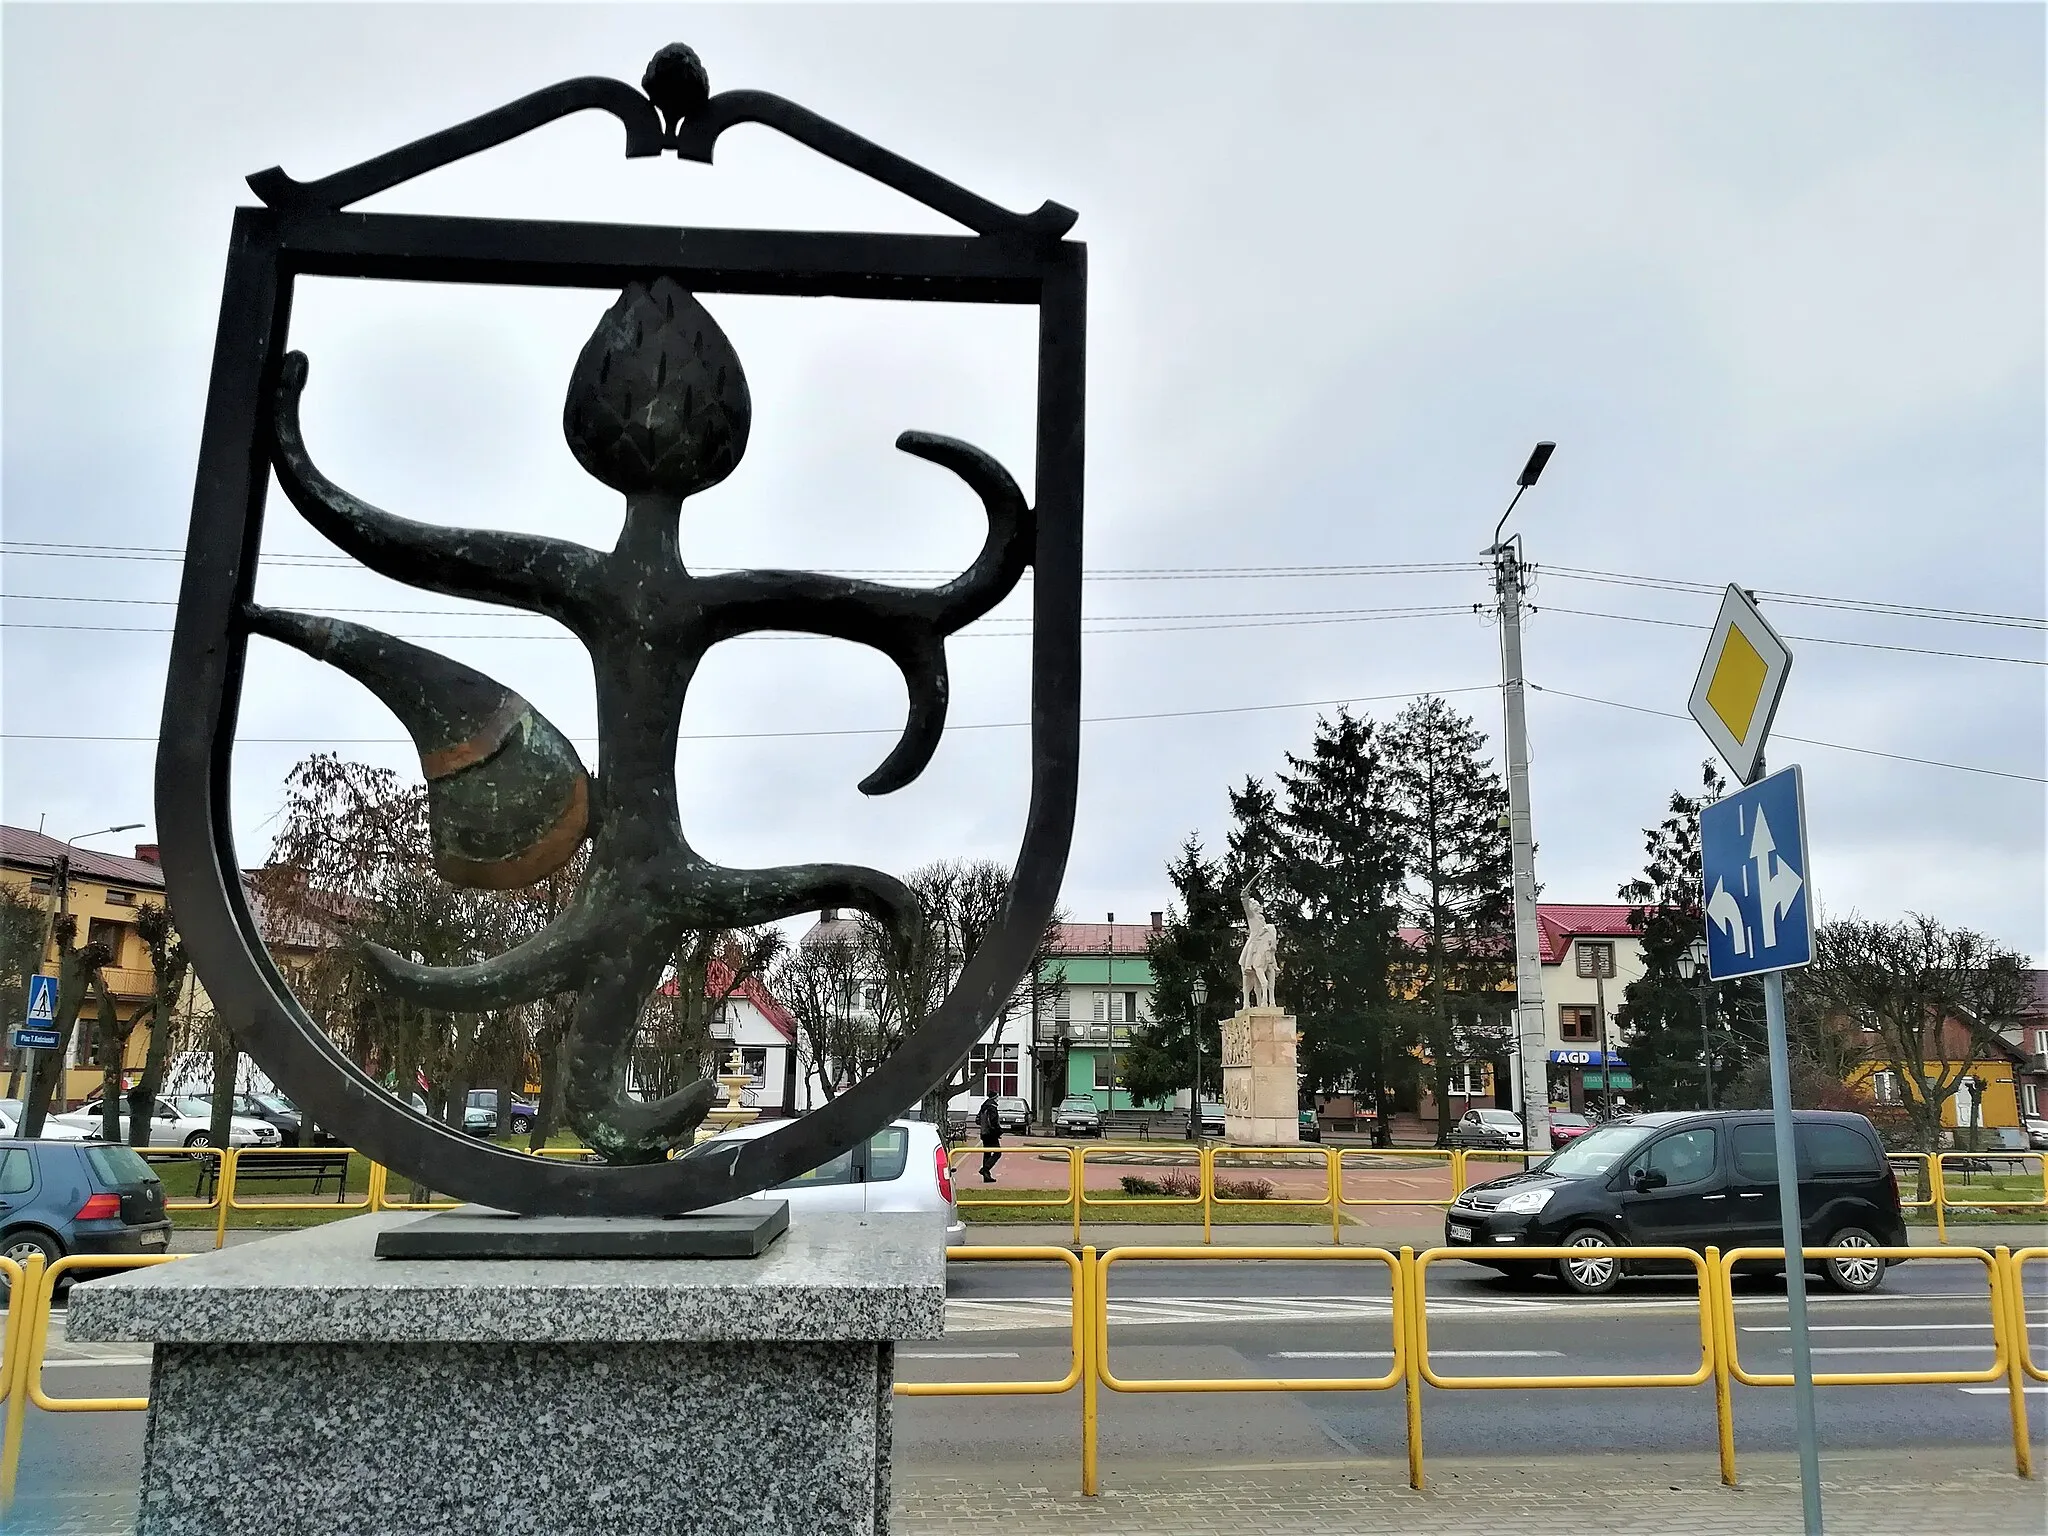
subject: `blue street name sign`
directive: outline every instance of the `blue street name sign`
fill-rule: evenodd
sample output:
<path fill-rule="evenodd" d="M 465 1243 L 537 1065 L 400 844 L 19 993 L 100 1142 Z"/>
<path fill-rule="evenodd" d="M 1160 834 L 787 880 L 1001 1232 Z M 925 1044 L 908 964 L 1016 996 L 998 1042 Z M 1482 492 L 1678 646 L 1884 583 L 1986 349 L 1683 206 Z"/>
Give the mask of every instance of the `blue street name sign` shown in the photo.
<path fill-rule="evenodd" d="M 53 1029 L 18 1027 L 12 1031 L 11 1043 L 14 1048 L 56 1049 L 60 1042 L 59 1032 Z"/>
<path fill-rule="evenodd" d="M 1799 768 L 1793 765 L 1703 809 L 1700 816 L 1703 903 L 1706 917 L 1710 976 L 1719 981 L 1807 965 L 1812 959 L 1813 940 L 1803 785 Z"/>

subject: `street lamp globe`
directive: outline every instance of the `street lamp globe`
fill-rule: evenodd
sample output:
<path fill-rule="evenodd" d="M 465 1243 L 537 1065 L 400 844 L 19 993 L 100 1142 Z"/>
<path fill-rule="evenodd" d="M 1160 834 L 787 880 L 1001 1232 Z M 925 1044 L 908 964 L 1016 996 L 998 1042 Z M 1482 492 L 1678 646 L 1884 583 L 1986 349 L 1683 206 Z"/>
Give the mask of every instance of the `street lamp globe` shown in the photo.
<path fill-rule="evenodd" d="M 1207 987 L 1205 978 L 1198 976 L 1192 981 L 1191 995 L 1194 1006 L 1198 1009 L 1203 1008 L 1207 1001 Z"/>
<path fill-rule="evenodd" d="M 1677 967 L 1682 980 L 1689 982 L 1702 971 L 1707 961 L 1707 943 L 1704 937 L 1695 937 L 1677 959 Z"/>

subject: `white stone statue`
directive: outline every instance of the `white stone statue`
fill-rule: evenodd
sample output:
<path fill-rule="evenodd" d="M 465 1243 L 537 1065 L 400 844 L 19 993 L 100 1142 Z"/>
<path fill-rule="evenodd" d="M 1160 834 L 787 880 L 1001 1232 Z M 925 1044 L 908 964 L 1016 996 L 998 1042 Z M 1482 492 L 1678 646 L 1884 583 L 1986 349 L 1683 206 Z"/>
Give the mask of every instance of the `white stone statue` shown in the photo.
<path fill-rule="evenodd" d="M 1279 969 L 1277 957 L 1277 930 L 1265 916 L 1260 903 L 1248 886 L 1241 896 L 1247 923 L 1247 938 L 1240 955 L 1242 978 L 1241 1008 L 1276 1008 L 1275 989 Z"/>

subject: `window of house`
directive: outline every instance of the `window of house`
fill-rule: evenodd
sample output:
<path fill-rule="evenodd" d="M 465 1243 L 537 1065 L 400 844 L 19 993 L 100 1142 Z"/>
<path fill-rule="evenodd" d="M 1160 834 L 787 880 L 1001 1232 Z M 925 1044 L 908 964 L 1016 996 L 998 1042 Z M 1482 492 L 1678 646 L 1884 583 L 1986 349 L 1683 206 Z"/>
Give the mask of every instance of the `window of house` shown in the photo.
<path fill-rule="evenodd" d="M 1125 993 L 1125 1016 L 1127 1021 L 1133 1023 L 1139 1022 L 1141 1017 L 1139 1007 L 1139 994 L 1133 991 Z"/>
<path fill-rule="evenodd" d="M 1486 1071 L 1483 1064 L 1476 1062 L 1461 1062 L 1451 1065 L 1447 1077 L 1447 1094 L 1453 1097 L 1479 1097 L 1485 1094 Z"/>
<path fill-rule="evenodd" d="M 1063 989 L 1056 995 L 1053 1006 L 1053 1016 L 1058 1023 L 1067 1023 L 1071 1021 L 1072 1013 L 1072 1001 L 1068 990 Z"/>
<path fill-rule="evenodd" d="M 863 989 L 863 1007 L 865 1011 L 872 1014 L 879 1012 L 882 999 L 882 990 L 879 984 L 867 984 Z"/>
<path fill-rule="evenodd" d="M 1125 995 L 1120 993 L 1111 993 L 1108 997 L 1108 1021 L 1115 1023 L 1121 1023 L 1125 1021 Z"/>
<path fill-rule="evenodd" d="M 1000 1097 L 1018 1097 L 1020 1081 L 1019 1048 L 1015 1044 L 1001 1045 L 977 1045 L 970 1050 L 968 1073 L 969 1092 Z"/>
<path fill-rule="evenodd" d="M 2030 1119 L 2041 1118 L 2041 1110 L 2039 1088 L 2035 1083 L 2026 1083 L 2021 1086 L 2025 1117 Z"/>
<path fill-rule="evenodd" d="M 742 1047 L 740 1053 L 743 1066 L 750 1079 L 750 1086 L 758 1088 L 765 1085 L 767 1052 L 766 1047 Z"/>
<path fill-rule="evenodd" d="M 136 894 L 132 891 L 109 888 L 105 894 L 105 899 L 108 905 L 125 906 L 133 906 L 136 902 Z"/>
<path fill-rule="evenodd" d="M 30 878 L 29 889 L 32 894 L 39 895 L 49 895 L 54 887 L 51 877 L 43 876 Z"/>
<path fill-rule="evenodd" d="M 113 957 L 113 963 L 119 965 L 127 925 L 107 919 L 94 918 L 89 921 L 87 937 L 90 943 L 103 944 Z"/>
<path fill-rule="evenodd" d="M 1559 1028 L 1560 1038 L 1566 1041 L 1596 1042 L 1598 1038 L 1597 1012 L 1593 1006 L 1562 1005 L 1559 1010 Z"/>
<path fill-rule="evenodd" d="M 1099 991 L 1092 995 L 1092 1019 L 1097 1022 L 1106 1022 L 1108 1017 L 1108 995 Z"/>
<path fill-rule="evenodd" d="M 1114 1073 L 1115 1063 L 1111 1052 L 1095 1052 L 1093 1056 L 1093 1087 L 1100 1092 L 1114 1087 Z"/>
<path fill-rule="evenodd" d="M 1614 948 L 1613 943 L 1580 940 L 1575 945 L 1576 974 L 1582 978 L 1615 979 Z"/>
<path fill-rule="evenodd" d="M 1903 1101 L 1899 1074 L 1893 1071 L 1877 1071 L 1872 1074 L 1871 1081 L 1873 1096 L 1876 1104 L 1892 1106 L 1900 1105 Z"/>

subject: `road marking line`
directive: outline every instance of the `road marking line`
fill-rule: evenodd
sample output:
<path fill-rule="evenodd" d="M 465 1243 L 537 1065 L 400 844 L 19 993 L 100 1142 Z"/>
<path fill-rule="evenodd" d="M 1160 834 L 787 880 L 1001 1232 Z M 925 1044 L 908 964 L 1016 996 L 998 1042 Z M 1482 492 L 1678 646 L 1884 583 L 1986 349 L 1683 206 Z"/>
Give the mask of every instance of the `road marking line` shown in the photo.
<path fill-rule="evenodd" d="M 1562 1352 L 1553 1350 L 1431 1350 L 1430 1359 L 1491 1359 L 1560 1358 Z M 1274 1351 L 1268 1358 L 1285 1359 L 1392 1359 L 1394 1353 L 1389 1350 L 1367 1350 L 1363 1351 Z"/>
<path fill-rule="evenodd" d="M 970 1360 L 993 1359 L 1020 1359 L 1020 1352 L 1006 1351 L 982 1352 L 970 1351 L 924 1351 L 914 1352 L 898 1351 L 897 1358 L 912 1360 Z"/>
<path fill-rule="evenodd" d="M 1987 1321 L 1976 1323 L 1921 1324 L 1809 1325 L 1809 1331 L 1855 1332 L 1872 1331 L 1905 1331 L 1912 1332 L 1978 1330 L 1990 1329 L 1995 1325 Z M 1744 1325 L 1741 1331 L 1755 1333 L 1784 1333 L 1789 1331 L 1789 1325 Z M 2029 1328 L 2048 1328 L 2048 1321 L 2028 1323 Z"/>
<path fill-rule="evenodd" d="M 2008 1386 L 1964 1386 L 1957 1390 L 1970 1395 L 2005 1395 L 2010 1391 Z M 2028 1384 L 2021 1389 L 2025 1395 L 2048 1395 L 2048 1385 L 2038 1384 Z"/>
<path fill-rule="evenodd" d="M 1899 1355 L 1950 1354 L 1989 1347 L 1988 1342 L 1974 1346 L 1969 1344 L 1918 1346 L 1849 1346 L 1812 1348 L 1808 1353 L 1818 1356 L 1865 1355 L 1870 1354 Z M 1778 1350 L 1780 1355 L 1791 1354 L 1792 1350 Z"/>

